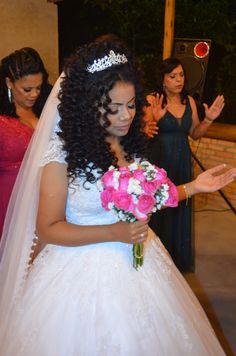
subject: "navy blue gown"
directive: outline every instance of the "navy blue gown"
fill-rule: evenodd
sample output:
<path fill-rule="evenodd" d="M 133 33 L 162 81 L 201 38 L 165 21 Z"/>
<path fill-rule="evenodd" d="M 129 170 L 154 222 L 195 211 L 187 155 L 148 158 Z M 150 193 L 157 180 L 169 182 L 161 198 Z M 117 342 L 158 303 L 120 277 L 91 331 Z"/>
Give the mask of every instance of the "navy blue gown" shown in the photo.
<path fill-rule="evenodd" d="M 188 99 L 183 117 L 178 119 L 168 112 L 161 118 L 158 124 L 159 128 L 159 132 L 154 138 L 150 140 L 149 151 L 149 159 L 158 166 L 164 168 L 167 172 L 170 179 L 177 185 L 183 184 L 192 180 L 192 167 L 191 152 L 188 139 L 188 135 L 192 122 L 192 110 Z M 183 272 L 194 271 L 194 245 L 192 213 L 192 203 L 190 198 L 186 207 L 186 201 L 181 202 L 177 208 L 168 208 L 153 214 L 150 222 L 150 226 L 159 237 L 171 256 L 179 270 Z"/>

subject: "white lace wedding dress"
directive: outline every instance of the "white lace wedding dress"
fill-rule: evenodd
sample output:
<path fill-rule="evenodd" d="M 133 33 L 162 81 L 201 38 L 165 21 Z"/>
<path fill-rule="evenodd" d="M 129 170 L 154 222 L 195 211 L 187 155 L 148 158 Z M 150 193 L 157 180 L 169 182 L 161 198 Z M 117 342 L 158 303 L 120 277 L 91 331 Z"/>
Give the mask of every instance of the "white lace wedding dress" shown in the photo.
<path fill-rule="evenodd" d="M 74 247 L 67 247 L 48 244 L 35 260 L 31 268 L 23 293 L 14 313 L 14 321 L 6 332 L 3 344 L 0 347 L 0 356 L 158 356 L 186 356 L 225 355 L 199 303 L 170 258 L 159 239 L 151 232 L 145 247 L 144 266 L 137 271 L 132 266 L 132 245 L 112 242 Z M 99 192 L 96 184 L 87 184 L 88 191 L 84 188 L 81 181 L 77 179 L 69 188 L 66 215 L 68 222 L 83 225 L 111 224 L 116 222 L 116 217 L 101 207 Z M 54 136 L 43 164 L 53 161 L 64 162 L 64 156 L 60 148 L 60 142 L 56 146 Z"/>

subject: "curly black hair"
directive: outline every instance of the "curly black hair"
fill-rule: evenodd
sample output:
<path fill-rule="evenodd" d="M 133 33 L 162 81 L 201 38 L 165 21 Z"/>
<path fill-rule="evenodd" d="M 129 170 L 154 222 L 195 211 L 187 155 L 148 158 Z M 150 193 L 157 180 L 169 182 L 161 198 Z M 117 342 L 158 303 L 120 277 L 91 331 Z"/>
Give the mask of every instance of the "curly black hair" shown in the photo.
<path fill-rule="evenodd" d="M 35 74 L 42 73 L 43 77 L 43 80 L 39 96 L 36 101 L 33 107 L 33 111 L 38 118 L 39 118 L 44 105 L 47 98 L 50 92 L 52 87 L 48 81 L 48 74 L 46 70 L 43 62 L 40 56 L 36 50 L 29 47 L 25 47 L 20 49 L 13 52 L 1 60 L 0 69 L 0 115 L 6 115 L 18 118 L 16 110 L 15 104 L 9 102 L 7 90 L 8 90 L 6 83 L 6 78 L 8 78 L 13 82 L 17 81 L 25 76 Z"/>
<path fill-rule="evenodd" d="M 158 69 L 157 76 L 158 84 L 158 88 L 157 90 L 159 94 L 163 94 L 163 100 L 162 107 L 164 107 L 167 103 L 167 97 L 165 92 L 163 88 L 163 83 L 164 77 L 165 75 L 170 73 L 181 64 L 182 67 L 184 71 L 184 67 L 180 60 L 174 57 L 169 57 L 162 61 Z M 180 94 L 181 103 L 185 105 L 188 99 L 186 88 L 184 86 Z M 186 79 L 185 77 L 185 81 L 186 83 Z"/>
<path fill-rule="evenodd" d="M 99 174 L 101 174 L 108 170 L 110 165 L 117 165 L 117 159 L 110 148 L 110 144 L 106 142 L 107 133 L 106 129 L 110 124 L 109 120 L 107 115 L 112 112 L 109 108 L 110 99 L 109 92 L 118 81 L 123 81 L 134 85 L 136 96 L 135 102 L 136 108 L 136 114 L 129 131 L 127 135 L 121 139 L 121 143 L 126 154 L 126 159 L 131 162 L 135 156 L 142 158 L 146 157 L 146 138 L 143 132 L 143 107 L 146 101 L 144 96 L 138 71 L 133 57 L 122 41 L 110 37 L 99 39 L 88 45 L 85 45 L 77 49 L 73 55 L 68 59 L 64 69 L 64 74 L 59 95 L 60 103 L 58 107 L 61 118 L 60 124 L 61 131 L 58 135 L 63 139 L 64 145 L 64 149 L 67 154 L 66 160 L 68 164 L 68 176 L 74 178 L 80 175 L 85 177 L 85 180 L 92 183 L 97 182 L 92 170 L 96 169 Z M 114 65 L 104 70 L 93 73 L 88 72 L 87 68 L 97 59 L 102 58 L 109 53 L 110 49 L 116 53 L 125 54 L 128 59 L 127 63 Z M 103 118 L 105 122 L 103 126 L 99 123 L 102 115 L 100 111 L 101 106 L 105 111 Z"/>

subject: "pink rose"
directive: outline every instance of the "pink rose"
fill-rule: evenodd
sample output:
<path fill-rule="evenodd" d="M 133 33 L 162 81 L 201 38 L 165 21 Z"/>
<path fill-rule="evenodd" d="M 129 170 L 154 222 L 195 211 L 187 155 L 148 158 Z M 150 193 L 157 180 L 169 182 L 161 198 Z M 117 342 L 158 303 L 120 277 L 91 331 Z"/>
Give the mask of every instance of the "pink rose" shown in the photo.
<path fill-rule="evenodd" d="M 143 221 L 147 220 L 148 216 L 147 215 L 140 212 L 137 207 L 136 207 L 133 213 L 136 219 L 142 221 Z"/>
<path fill-rule="evenodd" d="M 130 173 L 130 172 L 129 168 L 125 166 L 121 166 L 120 168 L 119 166 L 119 171 L 121 174 L 126 173 Z"/>
<path fill-rule="evenodd" d="M 113 176 L 114 172 L 115 171 L 111 170 L 109 171 L 108 171 L 102 176 L 101 181 L 105 187 L 113 187 L 114 185 L 114 181 Z"/>
<path fill-rule="evenodd" d="M 155 177 L 155 179 L 156 179 L 162 183 L 166 180 L 167 176 L 167 175 L 166 171 L 162 168 L 156 167 L 155 165 L 155 167 L 157 170 Z"/>
<path fill-rule="evenodd" d="M 141 169 L 140 168 L 136 169 L 133 173 L 133 177 L 141 182 L 143 182 L 145 180 L 144 171 Z"/>
<path fill-rule="evenodd" d="M 161 185 L 160 181 L 159 181 L 156 179 L 152 181 L 145 181 L 141 183 L 142 187 L 145 192 L 145 193 L 154 194 L 160 186 Z"/>
<path fill-rule="evenodd" d="M 130 178 L 132 178 L 132 174 L 128 171 L 122 171 L 120 176 L 119 179 L 119 190 L 122 191 L 127 191 Z"/>
<path fill-rule="evenodd" d="M 102 207 L 106 209 L 107 210 L 109 210 L 108 205 L 113 199 L 112 200 L 114 189 L 113 187 L 108 187 L 103 191 L 102 190 L 101 195 Z"/>
<path fill-rule="evenodd" d="M 141 213 L 146 214 L 147 214 L 151 212 L 156 202 L 155 198 L 151 195 L 149 194 L 141 194 L 138 199 L 137 208 Z"/>
<path fill-rule="evenodd" d="M 113 195 L 113 201 L 115 205 L 118 209 L 122 209 L 129 212 L 132 212 L 134 208 L 133 200 L 132 199 L 132 195 L 128 194 L 127 192 L 121 191 L 115 191 Z"/>
<path fill-rule="evenodd" d="M 167 178 L 166 182 L 169 186 L 169 197 L 167 201 L 165 202 L 165 206 L 172 207 L 177 207 L 178 205 L 179 198 L 177 189 L 173 182 L 168 178 Z"/>

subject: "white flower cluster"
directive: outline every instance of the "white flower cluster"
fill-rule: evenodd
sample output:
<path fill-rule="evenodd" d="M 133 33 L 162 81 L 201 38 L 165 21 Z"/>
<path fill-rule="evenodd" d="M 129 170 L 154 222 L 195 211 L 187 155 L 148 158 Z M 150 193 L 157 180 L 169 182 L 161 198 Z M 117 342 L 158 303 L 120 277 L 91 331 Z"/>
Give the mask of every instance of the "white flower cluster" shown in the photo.
<path fill-rule="evenodd" d="M 156 205 L 156 210 L 152 212 L 154 212 L 158 209 L 159 211 L 164 204 L 165 206 L 165 202 L 168 200 L 169 196 L 169 188 L 168 184 L 162 184 L 159 189 L 155 196 L 157 204 Z"/>
<path fill-rule="evenodd" d="M 130 194 L 132 194 L 139 195 L 143 193 L 143 190 L 140 184 L 140 181 L 134 178 L 130 178 L 129 181 L 127 192 Z"/>

